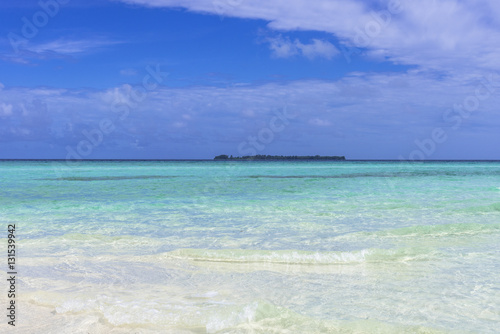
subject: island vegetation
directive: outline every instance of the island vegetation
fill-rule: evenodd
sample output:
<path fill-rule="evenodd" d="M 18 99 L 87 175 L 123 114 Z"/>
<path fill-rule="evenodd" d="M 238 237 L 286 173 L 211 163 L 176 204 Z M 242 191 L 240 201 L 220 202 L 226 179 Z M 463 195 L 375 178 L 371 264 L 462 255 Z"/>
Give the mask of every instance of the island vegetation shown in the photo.
<path fill-rule="evenodd" d="M 310 156 L 300 156 L 266 155 L 260 155 L 248 156 L 236 157 L 225 155 L 219 155 L 214 158 L 214 160 L 229 160 L 234 161 L 232 160 L 247 161 L 272 161 L 287 160 L 285 161 L 294 160 L 314 160 L 335 161 L 342 161 L 346 160 L 344 156 L 322 156 L 318 155 Z"/>

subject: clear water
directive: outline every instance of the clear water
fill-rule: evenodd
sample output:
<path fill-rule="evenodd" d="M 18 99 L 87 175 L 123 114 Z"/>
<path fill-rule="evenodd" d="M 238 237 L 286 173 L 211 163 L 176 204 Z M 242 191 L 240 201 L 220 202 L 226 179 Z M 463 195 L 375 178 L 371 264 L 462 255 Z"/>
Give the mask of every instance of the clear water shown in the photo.
<path fill-rule="evenodd" d="M 16 223 L 18 248 L 18 333 L 498 333 L 500 321 L 500 162 L 436 162 L 413 164 L 394 162 L 86 162 L 68 166 L 63 162 L 4 162 L 0 163 L 0 221 L 5 231 L 8 224 Z"/>

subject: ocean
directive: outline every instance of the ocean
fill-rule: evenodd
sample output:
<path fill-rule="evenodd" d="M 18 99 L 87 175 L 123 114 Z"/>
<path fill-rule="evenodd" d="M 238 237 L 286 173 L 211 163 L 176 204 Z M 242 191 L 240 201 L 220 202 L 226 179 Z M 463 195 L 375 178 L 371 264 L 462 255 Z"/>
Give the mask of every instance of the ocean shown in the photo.
<path fill-rule="evenodd" d="M 15 331 L 19 333 L 432 333 L 498 333 L 500 326 L 500 162 L 471 162 L 299 161 L 93 161 L 74 163 L 50 161 L 0 161 L 0 221 L 7 241 L 8 225 L 15 225 L 15 298 L 7 299 L 7 285 L 2 296 L 4 313 L 12 299 L 16 307 Z M 11 332 L 14 328 L 4 314 L 0 332 Z M 4 252 L 3 282 L 10 277 Z"/>

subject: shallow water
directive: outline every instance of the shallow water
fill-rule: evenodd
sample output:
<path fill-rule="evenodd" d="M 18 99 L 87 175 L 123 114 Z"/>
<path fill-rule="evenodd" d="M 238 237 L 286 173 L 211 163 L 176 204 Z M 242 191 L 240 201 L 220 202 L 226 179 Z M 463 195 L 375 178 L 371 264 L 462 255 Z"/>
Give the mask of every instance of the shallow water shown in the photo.
<path fill-rule="evenodd" d="M 4 162 L 0 164 L 0 218 L 2 225 L 16 224 L 18 248 L 18 331 L 28 333 L 428 333 L 496 333 L 500 319 L 500 162 L 434 162 L 414 164 L 390 162 L 86 162 L 70 165 L 63 162 Z"/>

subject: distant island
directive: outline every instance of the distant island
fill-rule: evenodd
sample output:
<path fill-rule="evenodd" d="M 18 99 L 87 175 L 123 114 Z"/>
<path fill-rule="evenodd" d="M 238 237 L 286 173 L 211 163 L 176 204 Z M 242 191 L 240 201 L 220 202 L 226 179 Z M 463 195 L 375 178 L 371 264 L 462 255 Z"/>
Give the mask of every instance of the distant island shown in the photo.
<path fill-rule="evenodd" d="M 322 156 L 318 155 L 312 156 L 294 156 L 260 155 L 248 156 L 236 157 L 225 155 L 219 155 L 214 158 L 214 160 L 231 160 L 254 161 L 260 161 L 291 160 L 313 160 L 336 161 L 342 161 L 346 160 L 344 156 Z"/>

